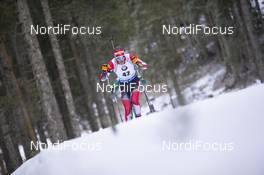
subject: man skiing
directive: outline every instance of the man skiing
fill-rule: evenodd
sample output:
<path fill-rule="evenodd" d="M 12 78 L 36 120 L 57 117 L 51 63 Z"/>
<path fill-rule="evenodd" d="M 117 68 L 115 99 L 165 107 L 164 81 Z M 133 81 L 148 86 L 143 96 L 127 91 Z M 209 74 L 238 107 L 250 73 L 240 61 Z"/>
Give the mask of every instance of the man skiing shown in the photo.
<path fill-rule="evenodd" d="M 134 110 L 136 117 L 140 117 L 141 115 L 141 110 L 139 102 L 139 97 L 140 93 L 138 89 L 138 86 L 140 82 L 135 66 L 137 66 L 141 69 L 143 70 L 147 69 L 147 64 L 138 58 L 138 56 L 129 53 L 125 53 L 125 49 L 115 49 L 114 52 L 114 58 L 111 59 L 108 63 L 109 64 L 103 64 L 101 68 L 102 72 L 100 76 L 100 81 L 104 81 L 108 79 L 108 74 L 113 72 L 116 75 L 119 86 L 121 91 L 121 95 L 122 103 L 124 107 L 125 115 L 125 121 L 127 121 L 132 117 L 131 110 L 132 106 L 130 105 L 133 105 Z"/>

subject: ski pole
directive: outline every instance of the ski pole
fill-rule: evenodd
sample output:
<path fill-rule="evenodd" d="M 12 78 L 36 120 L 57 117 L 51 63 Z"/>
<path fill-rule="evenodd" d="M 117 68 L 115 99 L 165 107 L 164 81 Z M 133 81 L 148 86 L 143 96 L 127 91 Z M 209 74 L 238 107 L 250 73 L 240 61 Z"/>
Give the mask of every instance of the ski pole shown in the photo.
<path fill-rule="evenodd" d="M 144 88 L 144 92 L 143 90 L 148 106 L 151 113 L 155 112 L 155 110 L 154 105 L 150 102 L 149 98 L 145 89 Z M 136 66 L 136 68 L 137 74 L 141 76 L 142 79 L 143 77 L 143 72 L 142 74 Z"/>
<path fill-rule="evenodd" d="M 155 109 L 153 104 L 151 103 L 145 90 L 144 89 L 144 94 L 146 98 L 147 103 L 149 107 L 151 113 L 155 112 Z"/>
<path fill-rule="evenodd" d="M 118 112 L 121 120 L 121 122 L 123 122 L 123 118 L 122 117 L 120 108 L 117 102 L 117 98 L 115 94 L 114 96 L 116 105 L 117 105 Z M 115 50 L 114 39 L 113 41 L 113 36 L 111 36 L 110 40 L 113 50 Z"/>
<path fill-rule="evenodd" d="M 123 118 L 122 117 L 120 108 L 117 102 L 117 99 L 115 95 L 115 100 L 114 100 L 117 106 L 118 111 L 121 122 L 123 122 Z M 113 107 L 114 107 L 114 106 L 113 105 Z"/>
<path fill-rule="evenodd" d="M 112 35 L 110 40 L 113 50 L 115 50 L 114 41 L 113 42 L 113 37 Z"/>
<path fill-rule="evenodd" d="M 114 100 L 112 97 L 112 100 L 117 106 L 118 111 L 121 122 L 123 122 L 122 115 L 121 116 L 121 111 L 118 104 L 116 95 L 114 94 L 113 93 L 114 92 L 110 92 L 113 94 L 111 95 L 114 95 Z M 110 84 L 110 80 L 108 78 L 107 80 L 108 86 Z M 113 103 L 113 108 L 115 109 L 114 105 Z M 116 110 L 114 110 L 114 111 L 115 111 Z"/>

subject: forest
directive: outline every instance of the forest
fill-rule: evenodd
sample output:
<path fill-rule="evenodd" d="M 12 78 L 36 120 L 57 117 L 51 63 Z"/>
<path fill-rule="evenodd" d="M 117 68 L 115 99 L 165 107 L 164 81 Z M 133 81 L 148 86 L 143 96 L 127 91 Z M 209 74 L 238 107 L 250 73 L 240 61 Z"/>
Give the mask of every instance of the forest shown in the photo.
<path fill-rule="evenodd" d="M 35 156 L 39 151 L 30 149 L 30 143 L 40 141 L 44 143 L 62 141 L 78 137 L 85 131 L 91 133 L 110 127 L 114 128 L 121 121 L 117 110 L 112 106 L 116 105 L 108 93 L 96 93 L 96 83 L 101 83 L 98 77 L 101 72 L 100 66 L 105 63 L 113 57 L 113 49 L 110 41 L 112 38 L 116 45 L 120 45 L 128 51 L 135 53 L 150 66 L 144 73 L 144 78 L 151 84 L 168 84 L 171 105 L 175 108 L 189 103 L 185 96 L 184 91 L 191 83 L 199 78 L 198 72 L 209 66 L 209 70 L 218 64 L 226 70 L 216 86 L 223 87 L 225 91 L 244 88 L 258 81 L 264 83 L 264 30 L 263 26 L 264 16 L 258 0 L 151 0 L 29 0 L 0 0 L 0 175 L 10 174 L 27 160 Z M 191 35 L 186 34 L 176 35 L 164 35 L 162 26 L 167 25 L 183 27 L 189 26 L 191 24 L 197 24 L 211 26 L 234 27 L 233 35 L 205 35 L 201 34 Z M 58 35 L 46 32 L 44 35 L 32 34 L 30 26 L 59 26 L 64 24 L 74 26 L 100 27 L 99 34 L 73 34 L 69 32 Z M 151 100 L 160 94 L 150 94 Z M 20 155 L 22 148 L 24 155 Z"/>

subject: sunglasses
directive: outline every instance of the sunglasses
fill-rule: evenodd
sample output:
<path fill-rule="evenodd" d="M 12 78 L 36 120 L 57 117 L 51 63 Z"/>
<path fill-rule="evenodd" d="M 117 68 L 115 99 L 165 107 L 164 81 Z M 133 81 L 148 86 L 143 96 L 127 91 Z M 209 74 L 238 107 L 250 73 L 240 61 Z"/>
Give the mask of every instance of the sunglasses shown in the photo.
<path fill-rule="evenodd" d="M 123 56 L 117 56 L 116 59 L 119 63 L 120 62 L 125 61 L 125 57 Z"/>

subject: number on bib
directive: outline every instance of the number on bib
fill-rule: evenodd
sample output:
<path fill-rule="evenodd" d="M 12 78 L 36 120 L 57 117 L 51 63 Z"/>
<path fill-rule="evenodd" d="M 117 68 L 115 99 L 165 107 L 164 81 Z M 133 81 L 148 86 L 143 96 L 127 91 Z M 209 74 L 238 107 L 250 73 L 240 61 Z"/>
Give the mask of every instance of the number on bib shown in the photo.
<path fill-rule="evenodd" d="M 123 76 L 125 77 L 130 75 L 130 71 L 126 71 L 128 72 L 123 72 Z"/>

